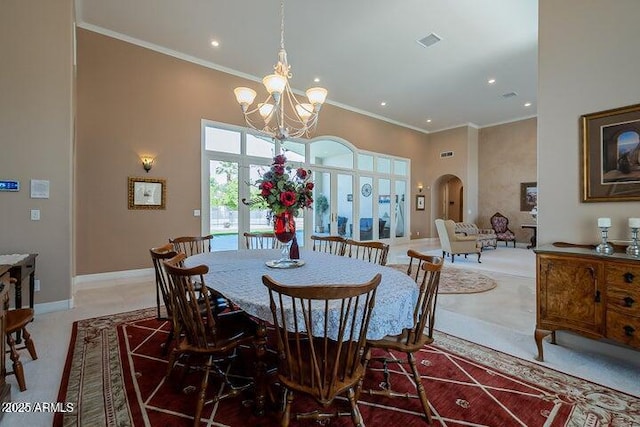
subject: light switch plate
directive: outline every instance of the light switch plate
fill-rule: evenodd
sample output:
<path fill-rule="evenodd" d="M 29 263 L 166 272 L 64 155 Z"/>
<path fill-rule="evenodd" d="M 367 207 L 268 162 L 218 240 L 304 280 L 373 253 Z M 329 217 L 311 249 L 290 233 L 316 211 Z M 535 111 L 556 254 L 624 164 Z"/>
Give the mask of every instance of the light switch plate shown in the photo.
<path fill-rule="evenodd" d="M 35 221 L 39 221 L 40 219 L 40 210 L 36 209 L 31 209 L 31 220 Z"/>
<path fill-rule="evenodd" d="M 197 209 L 193 211 L 194 218 L 195 217 L 200 217 L 201 213 L 201 211 Z"/>

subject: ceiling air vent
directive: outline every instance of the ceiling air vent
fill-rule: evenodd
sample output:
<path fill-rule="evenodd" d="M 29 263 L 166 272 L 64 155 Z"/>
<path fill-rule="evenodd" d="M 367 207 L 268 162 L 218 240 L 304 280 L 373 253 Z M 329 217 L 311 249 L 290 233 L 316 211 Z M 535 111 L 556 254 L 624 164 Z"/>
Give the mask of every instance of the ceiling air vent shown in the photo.
<path fill-rule="evenodd" d="M 437 43 L 442 40 L 441 37 L 438 36 L 434 33 L 432 33 L 427 36 L 421 39 L 417 40 L 417 43 L 426 48 L 431 46 Z"/>
<path fill-rule="evenodd" d="M 515 97 L 518 95 L 516 92 L 509 92 L 502 95 L 502 97 L 506 99 L 506 98 L 510 98 Z"/>
<path fill-rule="evenodd" d="M 446 158 L 455 156 L 453 151 L 447 151 L 445 152 L 441 152 L 440 154 L 440 158 Z"/>

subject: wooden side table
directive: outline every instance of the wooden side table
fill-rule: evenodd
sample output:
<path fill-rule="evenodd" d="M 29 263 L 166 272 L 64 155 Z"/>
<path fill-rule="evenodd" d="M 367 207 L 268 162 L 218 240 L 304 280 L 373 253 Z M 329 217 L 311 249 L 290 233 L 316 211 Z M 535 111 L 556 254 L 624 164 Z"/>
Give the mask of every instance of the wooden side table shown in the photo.
<path fill-rule="evenodd" d="M 530 245 L 527 246 L 527 249 L 535 248 L 537 244 L 537 224 L 524 224 L 520 227 L 522 227 L 522 229 L 531 229 L 532 231 L 532 236 L 530 240 Z"/>

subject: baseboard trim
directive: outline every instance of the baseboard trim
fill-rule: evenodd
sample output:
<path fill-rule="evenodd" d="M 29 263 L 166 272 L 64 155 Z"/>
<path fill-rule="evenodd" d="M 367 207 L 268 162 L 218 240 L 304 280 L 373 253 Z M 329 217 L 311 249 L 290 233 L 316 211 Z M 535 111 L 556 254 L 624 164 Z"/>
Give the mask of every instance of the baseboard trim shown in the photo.
<path fill-rule="evenodd" d="M 44 314 L 52 312 L 68 310 L 73 308 L 73 297 L 72 299 L 56 301 L 44 303 L 38 303 L 34 305 L 34 310 L 36 315 Z"/>

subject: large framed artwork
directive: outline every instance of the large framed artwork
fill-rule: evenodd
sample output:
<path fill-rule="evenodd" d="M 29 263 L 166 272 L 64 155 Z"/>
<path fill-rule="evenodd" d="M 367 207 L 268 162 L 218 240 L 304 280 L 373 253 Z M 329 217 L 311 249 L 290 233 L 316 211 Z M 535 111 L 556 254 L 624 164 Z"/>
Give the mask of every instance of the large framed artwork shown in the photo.
<path fill-rule="evenodd" d="M 128 207 L 130 210 L 135 209 L 166 209 L 166 179 L 152 179 L 148 178 L 128 177 Z"/>
<path fill-rule="evenodd" d="M 581 116 L 581 176 L 582 187 L 581 192 L 582 202 L 640 201 L 640 104 L 594 113 Z"/>
<path fill-rule="evenodd" d="M 537 182 L 527 182 L 519 184 L 521 185 L 520 194 L 520 211 L 531 211 L 537 204 Z"/>

